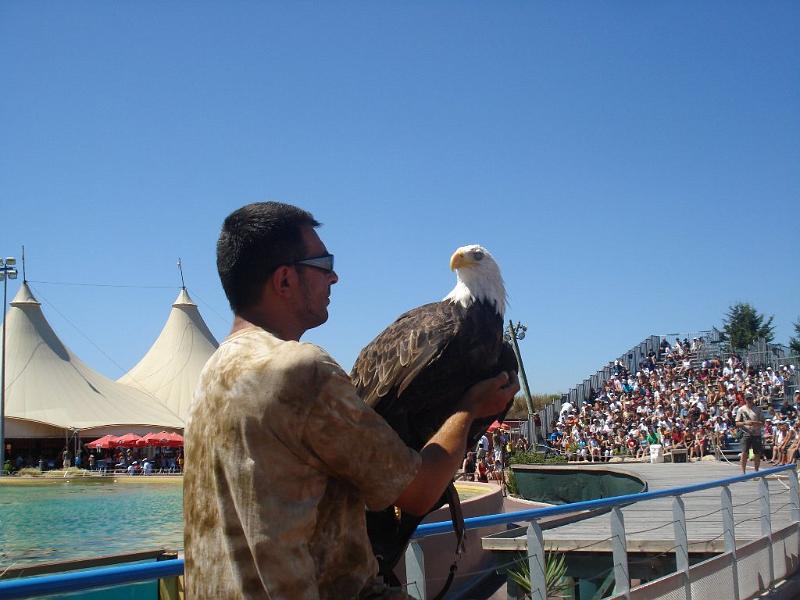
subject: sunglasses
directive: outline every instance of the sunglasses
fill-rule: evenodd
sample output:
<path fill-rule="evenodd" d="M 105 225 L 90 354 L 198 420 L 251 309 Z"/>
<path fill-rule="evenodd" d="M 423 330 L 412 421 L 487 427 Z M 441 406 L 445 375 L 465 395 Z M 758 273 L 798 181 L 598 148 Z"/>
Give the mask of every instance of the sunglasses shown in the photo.
<path fill-rule="evenodd" d="M 301 265 L 313 267 L 321 270 L 327 273 L 333 272 L 334 268 L 334 255 L 328 253 L 315 257 L 311 257 L 293 262 L 292 265 Z"/>

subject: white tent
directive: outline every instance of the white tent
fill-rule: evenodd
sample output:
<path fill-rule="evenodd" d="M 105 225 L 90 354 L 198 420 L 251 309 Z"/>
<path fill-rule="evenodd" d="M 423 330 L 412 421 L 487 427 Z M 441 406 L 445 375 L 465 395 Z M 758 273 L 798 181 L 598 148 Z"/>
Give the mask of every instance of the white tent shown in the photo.
<path fill-rule="evenodd" d="M 27 284 L 23 283 L 11 303 L 6 320 L 6 396 L 5 401 L 6 437 L 43 437 L 64 436 L 64 430 L 80 430 L 84 436 L 115 431 L 142 431 L 158 428 L 182 429 L 185 424 L 177 415 L 146 393 L 114 381 L 89 368 L 62 343 L 45 318 L 40 306 Z"/>
<path fill-rule="evenodd" d="M 159 336 L 150 349 L 136 366 L 117 381 L 141 390 L 155 397 L 173 412 L 185 420 L 187 416 L 193 393 L 198 382 L 201 370 L 218 345 L 199 312 L 198 308 L 189 296 L 185 288 L 182 288 L 172 307 L 167 320 Z"/>

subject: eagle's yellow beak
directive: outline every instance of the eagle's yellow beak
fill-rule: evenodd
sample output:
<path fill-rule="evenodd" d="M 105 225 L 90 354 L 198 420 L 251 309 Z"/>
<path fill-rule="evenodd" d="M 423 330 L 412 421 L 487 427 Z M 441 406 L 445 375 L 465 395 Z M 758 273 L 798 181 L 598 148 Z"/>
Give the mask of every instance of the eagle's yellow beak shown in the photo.
<path fill-rule="evenodd" d="M 457 250 L 451 257 L 450 261 L 450 265 L 451 271 L 455 271 L 458 268 L 464 267 L 468 265 L 472 262 L 470 255 L 461 251 L 462 250 Z"/>

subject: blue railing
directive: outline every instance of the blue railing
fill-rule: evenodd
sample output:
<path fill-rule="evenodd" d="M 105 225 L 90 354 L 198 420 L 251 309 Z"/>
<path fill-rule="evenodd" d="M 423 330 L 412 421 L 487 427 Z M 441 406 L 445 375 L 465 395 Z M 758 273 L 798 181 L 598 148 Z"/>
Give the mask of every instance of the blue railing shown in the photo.
<path fill-rule="evenodd" d="M 182 575 L 184 570 L 184 559 L 175 559 L 151 563 L 96 568 L 83 571 L 14 579 L 0 580 L 0 599 L 28 598 L 45 595 L 78 591 L 146 581 Z M 514 512 L 467 518 L 465 524 L 467 529 L 524 521 L 535 521 L 541 518 L 574 513 L 588 510 L 617 507 L 647 500 L 682 495 L 759 478 L 795 469 L 795 465 L 784 465 L 739 476 L 669 489 L 633 494 Z M 417 539 L 451 531 L 453 527 L 452 520 L 420 525 L 413 536 Z"/>
<path fill-rule="evenodd" d="M 733 477 L 680 487 L 605 498 L 513 512 L 466 518 L 465 523 L 467 529 L 471 529 L 520 521 L 529 521 L 541 518 L 575 513 L 581 511 L 622 506 L 630 503 L 682 495 L 758 478 L 794 469 L 796 465 L 783 465 L 776 467 Z M 419 525 L 413 537 L 418 538 L 444 533 L 452 529 L 452 520 Z"/>
<path fill-rule="evenodd" d="M 182 575 L 184 570 L 184 559 L 174 559 L 155 562 L 95 568 L 89 570 L 15 579 L 0 580 L 0 599 L 28 598 L 59 593 L 65 593 L 154 580 L 162 578 Z"/>

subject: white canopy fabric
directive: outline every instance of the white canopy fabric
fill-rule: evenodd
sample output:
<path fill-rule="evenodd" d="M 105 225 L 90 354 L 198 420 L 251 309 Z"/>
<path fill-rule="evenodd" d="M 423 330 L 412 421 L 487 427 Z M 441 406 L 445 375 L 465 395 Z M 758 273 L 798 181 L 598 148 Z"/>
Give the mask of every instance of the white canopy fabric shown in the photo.
<path fill-rule="evenodd" d="M 117 381 L 141 390 L 155 397 L 173 412 L 183 419 L 187 419 L 189 407 L 203 367 L 218 345 L 203 319 L 195 303 L 190 298 L 186 289 L 182 288 L 173 305 L 167 320 L 159 336 L 150 349 L 136 366 Z"/>
<path fill-rule="evenodd" d="M 5 409 L 7 421 L 15 419 L 50 425 L 56 427 L 81 430 L 106 426 L 127 425 L 180 429 L 184 426 L 182 419 L 148 394 L 107 378 L 87 366 L 62 343 L 44 316 L 40 304 L 33 295 L 27 283 L 23 283 L 11 303 L 6 320 L 6 386 Z"/>

